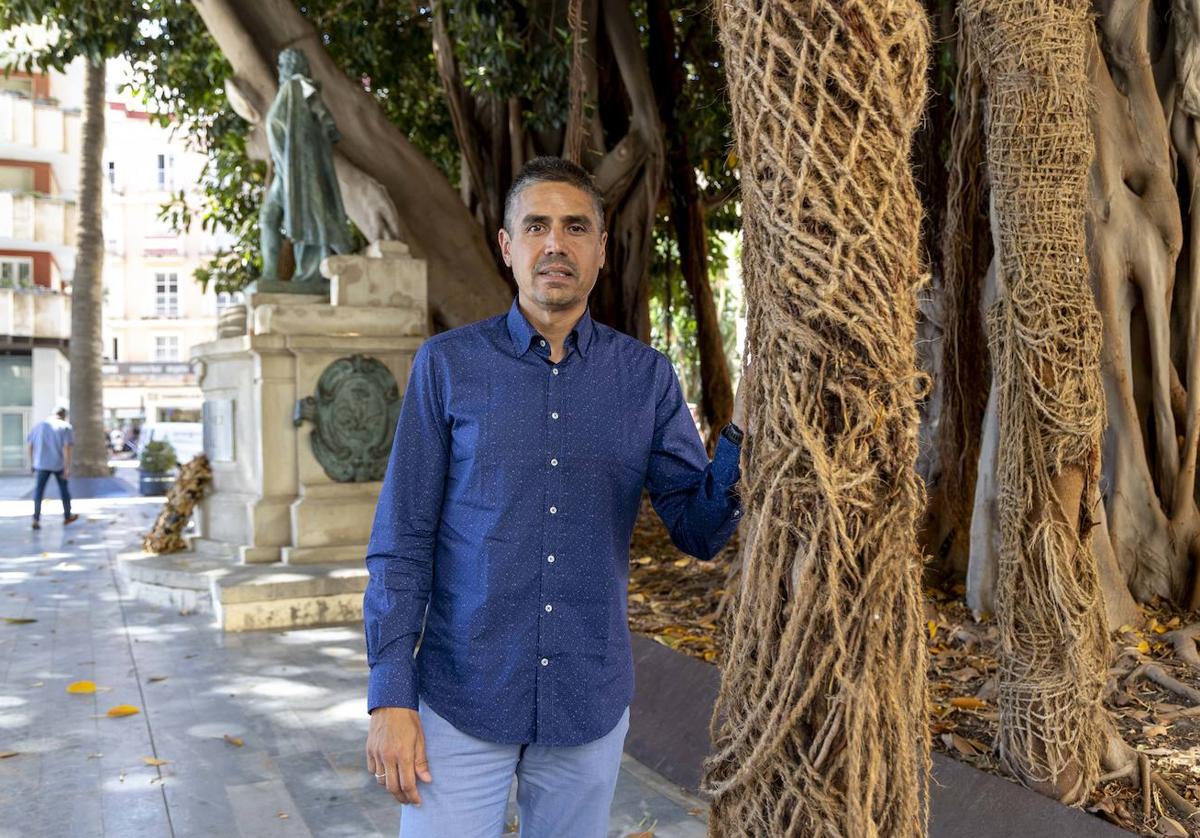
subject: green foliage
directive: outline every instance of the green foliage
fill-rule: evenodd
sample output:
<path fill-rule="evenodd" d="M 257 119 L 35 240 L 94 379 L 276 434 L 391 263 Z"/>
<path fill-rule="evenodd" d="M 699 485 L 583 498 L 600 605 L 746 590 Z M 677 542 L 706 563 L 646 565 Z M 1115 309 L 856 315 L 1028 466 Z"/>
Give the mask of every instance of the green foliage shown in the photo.
<path fill-rule="evenodd" d="M 173 447 L 169 442 L 156 440 L 148 443 L 142 448 L 139 460 L 141 470 L 148 473 L 159 474 L 167 473 L 178 465 L 176 453 Z"/>
<path fill-rule="evenodd" d="M 181 232 L 197 222 L 205 231 L 228 230 L 234 242 L 196 272 L 196 280 L 219 291 L 238 291 L 259 274 L 257 211 L 265 184 L 265 166 L 246 155 L 249 126 L 230 109 L 223 83 L 233 72 L 189 1 L 179 0 L 10 0 L 0 3 L 0 26 L 30 21 L 65 21 L 59 41 L 38 61 L 61 68 L 76 55 L 125 55 L 135 68 L 131 88 L 161 124 L 180 132 L 207 159 L 199 184 L 201 196 L 190 203 L 181 190 L 163 207 L 162 216 Z M 455 183 L 459 177 L 459 152 L 433 55 L 431 10 L 427 4 L 369 0 L 304 0 L 298 8 L 316 28 L 333 61 L 370 93 L 391 121 Z M 567 4 L 532 0 L 447 0 L 448 26 L 465 86 L 472 93 L 519 101 L 525 128 L 535 137 L 553 137 L 566 121 L 571 42 L 565 16 Z M 718 234 L 740 230 L 736 160 L 733 154 L 722 55 L 708 4 L 691 0 L 672 11 L 676 40 L 686 75 L 678 110 L 708 212 L 709 265 L 718 299 L 737 300 L 737 295 L 719 292 L 726 260 Z M 671 286 L 673 350 L 681 371 L 696 368 L 691 307 L 676 266 L 673 270 L 666 255 L 677 249 L 664 202 L 656 222 L 651 294 L 657 330 Z M 646 33 L 645 0 L 633 0 L 632 7 L 639 30 Z M 732 319 L 723 319 L 731 335 Z"/>
<path fill-rule="evenodd" d="M 142 3 L 131 0 L 4 0 L 0 5 L 0 29 L 7 29 L 23 24 L 39 24 L 58 29 L 58 37 L 41 52 L 24 55 L 21 67 L 28 70 L 29 60 L 36 58 L 37 66 L 61 70 L 74 59 L 81 56 L 94 62 L 122 55 L 130 43 L 137 41 L 145 17 Z"/>
<path fill-rule="evenodd" d="M 569 107 L 567 82 L 571 67 L 571 36 L 565 19 L 566 3 L 553 6 L 539 2 L 517 2 L 497 3 L 492 0 L 453 0 L 449 4 L 449 25 L 465 88 L 475 95 L 492 95 L 504 100 L 515 97 L 521 102 L 524 126 L 531 131 L 551 131 L 563 128 Z"/>
<path fill-rule="evenodd" d="M 128 89 L 142 99 L 158 124 L 181 133 L 190 147 L 206 156 L 206 164 L 199 178 L 200 196 L 198 205 L 189 204 L 182 189 L 163 206 L 161 216 L 181 233 L 198 223 L 205 232 L 227 231 L 234 239 L 230 247 L 221 249 L 208 264 L 196 270 L 195 277 L 206 291 L 210 285 L 217 292 L 238 292 L 261 273 L 256 215 L 265 187 L 266 165 L 250 159 L 245 148 L 250 126 L 231 110 L 223 85 L 233 71 L 190 3 L 179 0 L 156 0 L 142 4 L 154 24 L 144 27 L 144 35 L 127 54 L 135 71 Z"/>
<path fill-rule="evenodd" d="M 672 236 L 656 236 L 650 279 L 649 313 L 651 324 L 651 344 L 669 358 L 675 368 L 686 400 L 699 404 L 702 392 L 699 354 L 697 350 L 697 328 L 691 296 L 679 268 L 678 248 Z M 730 256 L 740 257 L 740 244 L 733 234 L 710 235 L 709 262 L 709 276 L 721 329 L 723 343 L 732 385 L 736 387 L 741 366 L 741 356 L 737 338 L 737 320 L 744 310 L 740 272 L 729 271 Z"/>

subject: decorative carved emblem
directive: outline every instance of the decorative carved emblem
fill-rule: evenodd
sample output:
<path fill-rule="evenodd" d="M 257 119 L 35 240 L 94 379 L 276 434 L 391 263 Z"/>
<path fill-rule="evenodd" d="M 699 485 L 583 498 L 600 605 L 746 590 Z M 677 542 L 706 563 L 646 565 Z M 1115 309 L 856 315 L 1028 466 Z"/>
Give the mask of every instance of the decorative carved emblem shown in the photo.
<path fill-rule="evenodd" d="M 360 482 L 383 480 L 401 404 L 401 397 L 395 378 L 383 363 L 374 358 L 356 354 L 329 364 L 320 377 L 315 394 L 297 401 L 293 421 L 297 427 L 306 419 L 314 424 L 311 440 L 313 454 L 330 478 L 338 482 Z"/>

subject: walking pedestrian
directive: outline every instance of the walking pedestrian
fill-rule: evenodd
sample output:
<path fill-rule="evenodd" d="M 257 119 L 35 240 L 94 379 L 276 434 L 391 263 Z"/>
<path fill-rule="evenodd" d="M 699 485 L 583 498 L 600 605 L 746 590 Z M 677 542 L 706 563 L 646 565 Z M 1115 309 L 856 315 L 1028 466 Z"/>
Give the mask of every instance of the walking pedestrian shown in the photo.
<path fill-rule="evenodd" d="M 59 407 L 54 414 L 35 425 L 27 437 L 33 471 L 36 475 L 32 529 L 40 529 L 41 506 L 46 485 L 51 475 L 55 477 L 61 495 L 64 512 L 64 524 L 68 525 L 79 518 L 71 512 L 71 499 L 68 484 L 74 439 L 72 426 L 66 420 L 68 412 L 65 407 Z"/>

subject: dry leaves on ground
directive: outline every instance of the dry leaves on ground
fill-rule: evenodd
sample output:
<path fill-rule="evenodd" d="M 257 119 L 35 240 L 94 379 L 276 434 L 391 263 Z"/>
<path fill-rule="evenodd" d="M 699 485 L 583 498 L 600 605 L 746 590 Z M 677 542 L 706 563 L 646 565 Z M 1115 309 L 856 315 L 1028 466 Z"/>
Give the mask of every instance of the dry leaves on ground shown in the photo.
<path fill-rule="evenodd" d="M 1159 601 L 1143 607 L 1144 625 L 1123 627 L 1113 635 L 1113 662 L 1104 704 L 1127 742 L 1149 758 L 1153 769 L 1194 805 L 1200 805 L 1200 706 L 1147 678 L 1128 678 L 1139 667 L 1154 665 L 1185 688 L 1200 689 L 1200 671 L 1181 663 L 1166 635 L 1200 618 L 1174 611 Z M 931 701 L 930 731 L 935 749 L 982 770 L 1002 774 L 993 746 L 999 719 L 995 704 L 998 632 L 990 614 L 977 620 L 963 602 L 965 590 L 961 585 L 947 590 L 932 587 L 925 591 Z M 736 587 L 736 543 L 731 543 L 713 563 L 688 560 L 673 544 L 648 502 L 644 501 L 631 544 L 629 628 L 690 656 L 716 664 L 723 649 L 725 628 L 719 609 L 726 587 Z M 1140 835 L 1161 838 L 1183 828 L 1169 804 L 1156 796 L 1149 820 L 1143 817 L 1141 792 L 1128 782 L 1114 781 L 1098 788 L 1087 808 L 1092 813 Z"/>

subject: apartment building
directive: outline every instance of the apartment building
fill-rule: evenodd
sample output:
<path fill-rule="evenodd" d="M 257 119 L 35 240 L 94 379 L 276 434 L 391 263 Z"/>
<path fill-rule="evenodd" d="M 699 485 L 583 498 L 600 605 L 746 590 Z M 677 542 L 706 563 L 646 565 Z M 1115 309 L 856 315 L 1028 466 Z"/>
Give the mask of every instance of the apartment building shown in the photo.
<path fill-rule="evenodd" d="M 202 156 L 188 149 L 182 136 L 151 121 L 150 115 L 132 102 L 112 97 L 108 103 L 106 130 L 104 220 L 106 251 L 104 274 L 104 406 L 107 420 L 115 425 L 153 421 L 200 421 L 202 395 L 188 362 L 191 346 L 214 339 L 220 309 L 232 300 L 202 290 L 193 278 L 194 271 L 212 257 L 223 239 L 200 230 L 199 225 L 179 236 L 160 217 L 162 205 L 181 190 L 195 203 L 196 184 L 205 162 Z M 120 81 L 120 66 L 110 66 L 110 72 Z"/>
<path fill-rule="evenodd" d="M 121 428 L 147 421 L 200 421 L 202 396 L 188 360 L 191 346 L 214 339 L 220 308 L 237 300 L 202 291 L 192 276 L 214 253 L 225 238 L 195 229 L 178 236 L 159 217 L 162 205 L 180 189 L 194 202 L 203 161 L 172 128 L 159 126 L 121 89 L 129 68 L 116 60 L 109 64 L 104 165 L 103 402 L 106 425 Z M 0 78 L 0 473 L 28 470 L 25 436 L 32 425 L 69 399 L 70 285 L 74 270 L 83 78 L 82 64 L 78 61 L 63 72 L 12 72 Z"/>
<path fill-rule="evenodd" d="M 0 473 L 28 470 L 25 437 L 32 424 L 67 402 L 69 390 L 69 366 L 67 356 L 70 320 L 69 296 L 64 293 L 64 284 L 73 273 L 75 240 L 75 195 L 77 190 L 82 71 L 76 70 L 64 74 L 13 72 L 0 78 Z"/>

